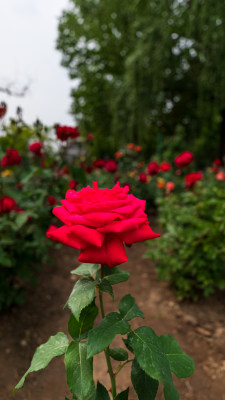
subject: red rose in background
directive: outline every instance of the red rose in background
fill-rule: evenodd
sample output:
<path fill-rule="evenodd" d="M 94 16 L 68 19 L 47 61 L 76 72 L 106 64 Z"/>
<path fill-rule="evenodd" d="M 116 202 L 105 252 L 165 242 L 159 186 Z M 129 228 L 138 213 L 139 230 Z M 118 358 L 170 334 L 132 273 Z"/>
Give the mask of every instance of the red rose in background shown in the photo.
<path fill-rule="evenodd" d="M 142 183 L 147 183 L 147 175 L 146 174 L 142 172 L 143 173 L 140 173 L 138 180 Z"/>
<path fill-rule="evenodd" d="M 0 119 L 3 118 L 6 113 L 7 109 L 7 107 L 6 103 L 2 102 L 0 104 Z"/>
<path fill-rule="evenodd" d="M 21 157 L 17 150 L 15 149 L 8 149 L 7 148 L 6 153 L 3 157 L 1 161 L 1 165 L 3 168 L 15 165 L 20 165 L 21 161 Z"/>
<path fill-rule="evenodd" d="M 58 139 L 62 141 L 65 141 L 69 139 L 67 138 L 76 138 L 81 135 L 80 134 L 79 130 L 75 127 L 64 126 L 56 125 L 56 134 Z"/>
<path fill-rule="evenodd" d="M 154 162 L 150 162 L 147 167 L 148 174 L 151 175 L 155 175 L 159 172 L 160 168 L 157 162 L 153 161 Z"/>
<path fill-rule="evenodd" d="M 104 159 L 97 159 L 99 160 L 95 160 L 93 164 L 96 168 L 103 168 L 105 164 L 105 163 Z"/>
<path fill-rule="evenodd" d="M 221 167 L 222 163 L 220 159 L 218 158 L 214 160 L 213 163 L 214 165 L 219 167 L 220 165 Z"/>
<path fill-rule="evenodd" d="M 160 171 L 165 172 L 169 171 L 170 169 L 171 171 L 171 164 L 166 162 L 162 162 L 160 166 Z"/>
<path fill-rule="evenodd" d="M 55 197 L 53 196 L 48 196 L 48 202 L 50 206 L 54 206 L 55 205 L 57 201 Z"/>
<path fill-rule="evenodd" d="M 175 187 L 175 184 L 172 182 L 167 182 L 166 185 L 166 191 L 169 192 L 173 191 Z"/>
<path fill-rule="evenodd" d="M 92 134 L 88 134 L 87 136 L 87 140 L 90 141 L 92 141 L 94 137 L 94 135 Z"/>
<path fill-rule="evenodd" d="M 85 169 L 86 173 L 90 173 L 94 170 L 94 166 L 93 165 L 89 165 L 85 167 Z"/>
<path fill-rule="evenodd" d="M 176 157 L 174 161 L 176 166 L 179 168 L 185 167 L 193 162 L 194 158 L 192 153 L 188 151 L 185 151 Z"/>
<path fill-rule="evenodd" d="M 117 164 L 114 160 L 110 160 L 106 162 L 104 166 L 104 167 L 108 172 L 113 173 L 117 171 Z"/>
<path fill-rule="evenodd" d="M 29 148 L 30 152 L 31 152 L 35 155 L 39 157 L 43 156 L 42 155 L 41 150 L 42 150 L 43 144 L 40 142 L 35 142 L 31 144 L 30 144 L 28 148 Z"/>
<path fill-rule="evenodd" d="M 76 190 L 77 184 L 78 186 L 78 181 L 74 180 L 71 180 L 68 185 L 70 189 Z"/>
<path fill-rule="evenodd" d="M 189 173 L 189 174 L 185 176 L 185 188 L 192 188 L 195 184 L 198 181 L 202 179 L 202 177 L 203 177 L 201 172 L 193 172 Z"/>
<path fill-rule="evenodd" d="M 63 206 L 53 208 L 53 214 L 61 220 L 65 225 L 57 229 L 47 232 L 47 237 L 53 240 L 81 250 L 78 260 L 85 263 L 92 263 L 107 264 L 110 268 L 127 261 L 127 258 L 123 242 L 129 246 L 134 243 L 150 239 L 153 239 L 161 235 L 154 233 L 150 227 L 145 210 L 146 201 L 137 199 L 132 195 L 128 194 L 129 187 L 121 188 L 118 182 L 112 189 L 99 189 L 97 183 L 93 181 L 93 189 L 89 187 L 83 188 L 80 192 L 72 191 L 67 191 L 65 200 L 61 201 Z"/>
<path fill-rule="evenodd" d="M 17 207 L 17 203 L 16 202 L 13 198 L 8 196 L 4 196 L 4 197 L 0 199 L 0 214 L 7 213 L 9 213 L 11 211 L 16 211 Z"/>

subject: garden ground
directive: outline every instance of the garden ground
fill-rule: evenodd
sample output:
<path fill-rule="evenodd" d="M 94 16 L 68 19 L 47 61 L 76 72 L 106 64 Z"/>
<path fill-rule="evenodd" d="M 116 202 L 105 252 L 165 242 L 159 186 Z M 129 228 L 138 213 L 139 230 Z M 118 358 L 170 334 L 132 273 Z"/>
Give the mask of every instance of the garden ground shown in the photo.
<path fill-rule="evenodd" d="M 194 358 L 196 369 L 192 377 L 184 380 L 175 379 L 175 383 L 180 395 L 180 400 L 225 400 L 225 308 L 224 295 L 219 293 L 207 299 L 203 299 L 197 303 L 186 302 L 179 302 L 173 292 L 165 282 L 159 282 L 153 264 L 150 259 L 144 259 L 145 244 L 140 243 L 127 250 L 129 262 L 120 267 L 130 272 L 131 276 L 127 282 L 119 284 L 115 289 L 115 305 L 112 305 L 111 296 L 104 294 L 107 311 L 112 311 L 123 295 L 129 293 L 133 296 L 145 315 L 145 321 L 139 318 L 134 320 L 134 326 L 149 325 L 159 334 L 172 334 L 178 341 L 184 351 Z M 0 400 L 61 400 L 69 393 L 66 387 L 66 380 L 63 362 L 63 358 L 53 360 L 45 370 L 30 375 L 25 383 L 24 388 L 13 395 L 12 391 L 14 386 L 29 366 L 35 348 L 57 332 L 66 330 L 69 312 L 62 309 L 74 285 L 75 275 L 70 275 L 70 271 L 78 265 L 76 251 L 65 247 L 54 252 L 54 264 L 44 266 L 38 278 L 38 286 L 26 290 L 26 305 L 14 307 L 2 313 L 0 317 L 0 341 L 1 345 L 0 360 L 1 369 L 0 384 Z M 97 355 L 94 364 L 96 378 L 110 388 L 104 356 Z M 129 384 L 129 365 L 123 369 L 118 377 L 118 387 L 120 391 L 127 388 Z M 161 387 L 156 400 L 163 400 L 162 388 Z M 129 398 L 137 400 L 135 392 L 131 389 Z M 113 343 L 118 346 L 120 342 Z"/>

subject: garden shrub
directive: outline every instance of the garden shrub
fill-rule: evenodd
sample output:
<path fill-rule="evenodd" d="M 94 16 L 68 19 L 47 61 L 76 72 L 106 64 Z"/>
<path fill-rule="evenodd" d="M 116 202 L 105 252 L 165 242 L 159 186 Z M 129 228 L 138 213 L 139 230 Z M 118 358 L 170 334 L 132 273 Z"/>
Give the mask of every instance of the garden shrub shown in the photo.
<path fill-rule="evenodd" d="M 198 299 L 201 295 L 208 296 L 215 292 L 215 288 L 225 289 L 225 222 L 224 218 L 225 212 L 225 192 L 224 181 L 211 180 L 209 175 L 209 179 L 197 184 L 193 191 L 184 191 L 177 194 L 173 194 L 159 201 L 159 211 L 160 221 L 164 230 L 161 240 L 153 244 L 149 243 L 149 248 L 145 256 L 152 256 L 156 261 L 160 279 L 166 279 L 175 289 L 180 299 L 187 298 Z"/>

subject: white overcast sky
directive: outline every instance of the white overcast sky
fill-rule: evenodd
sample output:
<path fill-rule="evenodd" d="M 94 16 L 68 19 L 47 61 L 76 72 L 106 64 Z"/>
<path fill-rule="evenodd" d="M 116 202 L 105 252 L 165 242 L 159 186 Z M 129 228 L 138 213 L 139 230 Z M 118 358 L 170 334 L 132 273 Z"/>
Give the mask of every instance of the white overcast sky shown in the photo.
<path fill-rule="evenodd" d="M 57 35 L 57 21 L 63 9 L 68 8 L 70 0 L 0 0 L 0 86 L 7 86 L 8 83 L 13 82 L 20 87 L 30 82 L 30 87 L 29 91 L 24 98 L 12 97 L 4 94 L 0 92 L 0 102 L 5 101 L 8 106 L 8 110 L 7 117 L 13 117 L 17 106 L 22 107 L 24 119 L 27 123 L 33 123 L 38 117 L 44 124 L 51 125 L 57 122 L 61 124 L 75 124 L 71 115 L 70 117 L 69 110 L 71 101 L 70 96 L 70 91 L 72 84 L 68 77 L 67 70 L 60 66 L 61 53 L 56 50 L 55 46 Z"/>

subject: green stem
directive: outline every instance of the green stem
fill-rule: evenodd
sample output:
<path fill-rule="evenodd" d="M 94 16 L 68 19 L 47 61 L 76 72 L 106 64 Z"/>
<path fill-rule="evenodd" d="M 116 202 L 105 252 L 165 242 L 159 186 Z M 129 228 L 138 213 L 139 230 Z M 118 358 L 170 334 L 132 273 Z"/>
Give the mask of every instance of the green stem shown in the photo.
<path fill-rule="evenodd" d="M 115 375 L 113 371 L 111 362 L 110 357 L 109 347 L 107 347 L 104 351 L 108 368 L 109 376 L 110 376 L 111 384 L 112 396 L 114 400 L 116 396 L 116 380 Z M 103 295 L 101 291 L 99 291 L 99 296 L 100 306 L 102 318 L 106 317 L 105 316 L 103 301 Z M 103 278 L 104 277 L 103 266 L 101 266 L 101 278 Z"/>

